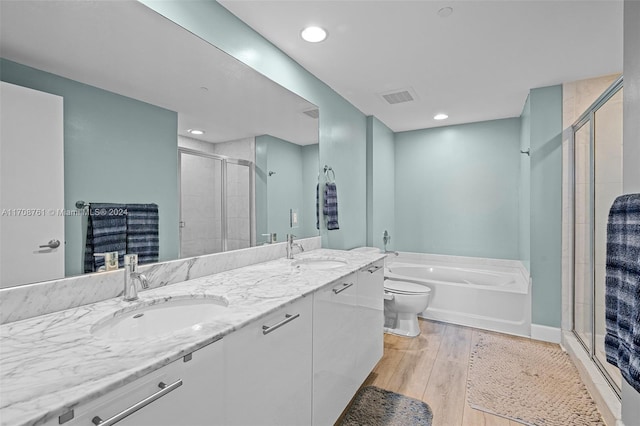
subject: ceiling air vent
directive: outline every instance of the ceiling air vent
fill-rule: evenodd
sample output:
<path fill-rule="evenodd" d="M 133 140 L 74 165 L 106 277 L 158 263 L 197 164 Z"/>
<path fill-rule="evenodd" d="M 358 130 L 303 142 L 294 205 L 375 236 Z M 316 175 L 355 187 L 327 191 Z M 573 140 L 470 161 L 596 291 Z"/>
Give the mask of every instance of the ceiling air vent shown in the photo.
<path fill-rule="evenodd" d="M 316 109 L 312 109 L 304 111 L 303 112 L 304 114 L 314 119 L 318 119 L 319 117 L 319 109 L 315 108 Z"/>
<path fill-rule="evenodd" d="M 401 90 L 396 90 L 380 94 L 381 97 L 387 102 L 392 105 L 408 102 L 414 101 L 417 97 L 414 91 L 410 89 L 399 89 Z"/>

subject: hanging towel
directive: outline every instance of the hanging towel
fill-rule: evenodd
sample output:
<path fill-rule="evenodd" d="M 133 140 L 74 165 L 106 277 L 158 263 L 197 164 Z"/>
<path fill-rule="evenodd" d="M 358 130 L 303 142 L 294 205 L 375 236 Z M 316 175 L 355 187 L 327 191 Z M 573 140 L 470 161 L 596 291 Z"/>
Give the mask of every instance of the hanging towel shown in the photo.
<path fill-rule="evenodd" d="M 327 223 L 327 230 L 335 230 L 339 229 L 338 218 L 337 188 L 335 182 L 329 182 L 325 184 L 324 193 L 324 198 L 323 213 L 326 219 Z"/>
<path fill-rule="evenodd" d="M 126 218 L 126 250 L 128 254 L 137 254 L 139 264 L 158 262 L 159 246 L 159 217 L 158 206 L 155 204 L 126 204 L 127 213 Z"/>
<path fill-rule="evenodd" d="M 606 280 L 605 284 L 606 324 L 605 349 L 607 361 L 619 368 L 623 377 L 636 391 L 640 392 L 640 194 L 629 194 L 618 197 L 614 202 L 609 213 L 607 231 Z"/>
<path fill-rule="evenodd" d="M 92 203 L 89 208 L 89 215 L 88 219 L 84 261 L 84 273 L 96 272 L 104 263 L 104 257 L 94 257 L 93 253 L 118 252 L 119 262 L 121 267 L 123 263 L 123 257 L 126 251 L 127 234 L 126 213 L 126 206 L 121 204 Z"/>
<path fill-rule="evenodd" d="M 320 228 L 320 212 L 319 214 L 320 206 L 319 208 L 320 202 L 320 195 L 319 182 L 316 187 L 316 229 L 319 230 Z"/>

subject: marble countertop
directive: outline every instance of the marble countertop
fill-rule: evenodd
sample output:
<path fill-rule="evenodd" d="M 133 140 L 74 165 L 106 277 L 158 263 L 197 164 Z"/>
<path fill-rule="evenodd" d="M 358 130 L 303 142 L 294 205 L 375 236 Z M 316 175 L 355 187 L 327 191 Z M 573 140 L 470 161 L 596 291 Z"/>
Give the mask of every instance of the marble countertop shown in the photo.
<path fill-rule="evenodd" d="M 381 254 L 320 249 L 298 255 L 295 259 L 314 258 L 339 258 L 347 261 L 344 266 L 322 270 L 314 270 L 303 264 L 296 266 L 292 260 L 281 259 L 253 265 L 142 292 L 136 302 L 125 302 L 119 297 L 0 326 L 0 424 L 5 425 L 37 425 L 122 386 L 220 338 L 355 271 L 383 258 Z M 222 298 L 228 302 L 227 314 L 211 323 L 204 322 L 198 332 L 189 328 L 172 334 L 145 339 L 127 340 L 112 340 L 91 335 L 91 327 L 120 311 L 137 304 L 148 304 L 186 296 L 200 298 Z"/>

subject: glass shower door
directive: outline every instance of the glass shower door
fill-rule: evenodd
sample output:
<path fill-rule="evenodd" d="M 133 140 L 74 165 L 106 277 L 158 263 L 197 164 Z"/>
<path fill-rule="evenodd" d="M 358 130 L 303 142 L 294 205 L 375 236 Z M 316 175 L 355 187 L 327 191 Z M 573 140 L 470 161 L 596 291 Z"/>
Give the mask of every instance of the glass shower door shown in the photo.
<path fill-rule="evenodd" d="M 609 209 L 616 197 L 623 193 L 622 182 L 622 171 L 623 91 L 621 88 L 594 113 L 594 252 L 594 309 L 595 338 L 594 345 L 594 357 L 602 365 L 618 387 L 621 387 L 621 375 L 619 369 L 608 363 L 606 357 L 604 344 L 605 328 L 605 281 L 606 259 L 606 231 Z"/>
<path fill-rule="evenodd" d="M 621 78 L 605 92 L 581 117 L 573 126 L 574 182 L 574 332 L 587 351 L 591 359 L 614 389 L 619 395 L 621 383 L 621 375 L 618 369 L 606 361 L 604 339 L 606 332 L 605 301 L 606 249 L 606 234 L 609 209 L 616 197 L 622 193 L 622 100 L 623 92 Z"/>
<path fill-rule="evenodd" d="M 251 200 L 253 199 L 251 181 L 252 172 L 251 163 L 240 160 L 228 160 L 226 165 L 227 167 L 227 181 L 226 194 L 227 216 L 226 226 L 227 236 L 227 249 L 232 250 L 251 247 Z"/>
<path fill-rule="evenodd" d="M 593 348 L 592 342 L 593 338 L 593 276 L 591 262 L 592 245 L 591 232 L 592 213 L 590 195 L 592 191 L 591 182 L 591 157 L 590 153 L 591 129 L 591 120 L 587 120 L 574 132 L 574 139 L 575 189 L 574 196 L 574 330 L 583 345 L 591 352 Z"/>
<path fill-rule="evenodd" d="M 223 166 L 221 159 L 181 152 L 179 156 L 180 174 L 180 257 L 189 257 L 224 251 L 222 226 L 223 210 L 222 202 Z"/>

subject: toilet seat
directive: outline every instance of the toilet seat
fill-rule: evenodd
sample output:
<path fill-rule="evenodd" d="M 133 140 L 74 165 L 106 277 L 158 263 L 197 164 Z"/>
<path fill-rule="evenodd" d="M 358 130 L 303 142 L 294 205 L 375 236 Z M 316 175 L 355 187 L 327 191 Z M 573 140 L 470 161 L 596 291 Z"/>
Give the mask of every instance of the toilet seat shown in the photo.
<path fill-rule="evenodd" d="M 384 290 L 390 293 L 410 295 L 428 294 L 432 291 L 429 287 L 415 283 L 404 281 L 400 281 L 388 279 L 384 281 Z"/>

